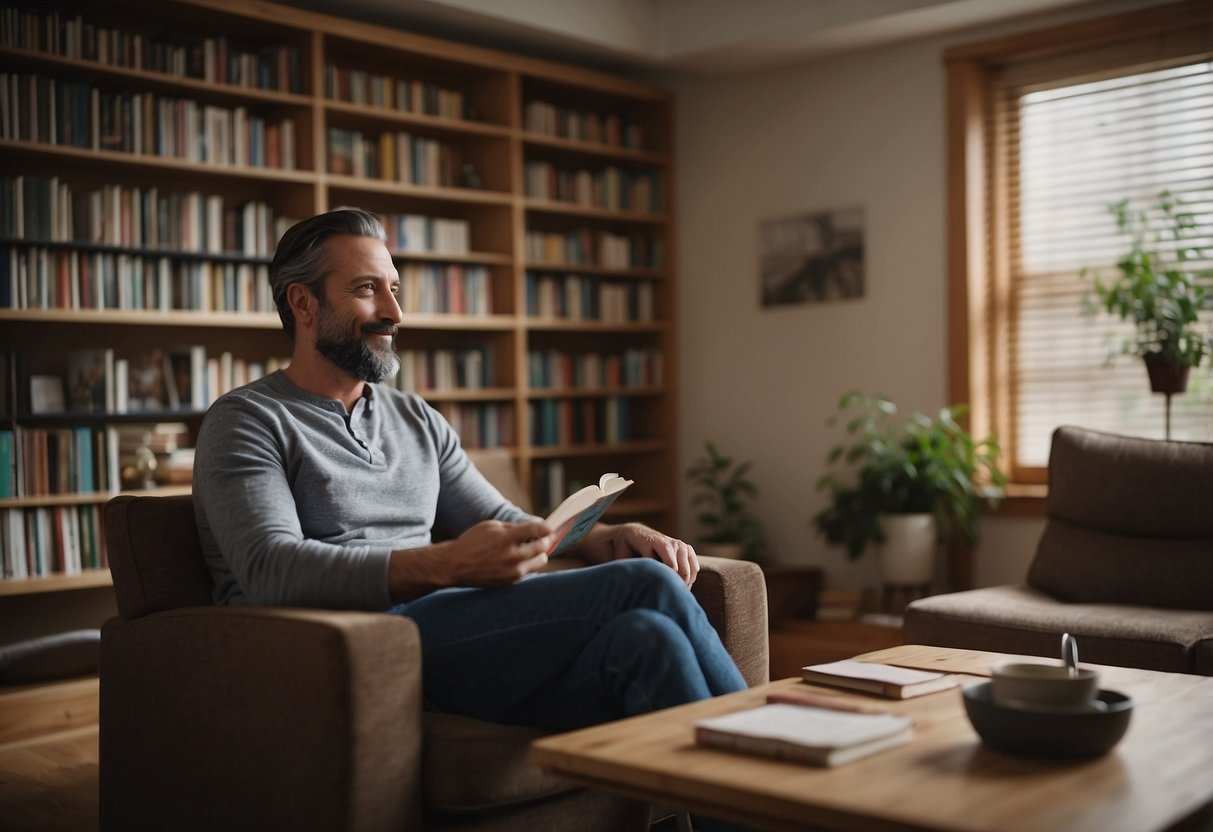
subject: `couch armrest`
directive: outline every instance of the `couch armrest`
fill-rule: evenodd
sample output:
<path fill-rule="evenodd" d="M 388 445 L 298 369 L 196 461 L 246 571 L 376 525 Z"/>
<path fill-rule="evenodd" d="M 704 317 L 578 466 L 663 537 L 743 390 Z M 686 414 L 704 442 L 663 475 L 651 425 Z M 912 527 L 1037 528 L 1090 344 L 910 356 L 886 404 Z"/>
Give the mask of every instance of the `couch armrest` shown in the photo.
<path fill-rule="evenodd" d="M 752 686 L 768 682 L 770 673 L 766 589 L 764 575 L 760 567 L 753 562 L 711 557 L 699 557 L 701 569 L 692 591 L 720 636 L 725 647 L 737 664 L 748 684 Z"/>
<path fill-rule="evenodd" d="M 102 630 L 100 685 L 100 810 L 102 830 L 187 829 L 397 830 L 417 827 L 420 809 L 421 679 L 420 642 L 415 624 L 407 619 L 371 613 L 311 611 L 266 607 L 192 607 L 158 613 L 134 620 L 110 619 Z"/>

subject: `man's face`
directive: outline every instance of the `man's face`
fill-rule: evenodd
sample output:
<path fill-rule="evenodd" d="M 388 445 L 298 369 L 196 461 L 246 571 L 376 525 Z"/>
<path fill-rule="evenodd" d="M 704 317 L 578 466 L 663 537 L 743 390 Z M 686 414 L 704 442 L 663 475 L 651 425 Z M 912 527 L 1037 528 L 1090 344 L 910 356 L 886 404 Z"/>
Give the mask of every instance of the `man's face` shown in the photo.
<path fill-rule="evenodd" d="M 392 342 L 402 314 L 394 296 L 399 287 L 398 273 L 384 244 L 376 239 L 340 234 L 325 241 L 334 267 L 325 282 L 318 310 L 316 350 L 339 368 L 362 381 L 379 382 L 395 376 L 400 366 Z"/>

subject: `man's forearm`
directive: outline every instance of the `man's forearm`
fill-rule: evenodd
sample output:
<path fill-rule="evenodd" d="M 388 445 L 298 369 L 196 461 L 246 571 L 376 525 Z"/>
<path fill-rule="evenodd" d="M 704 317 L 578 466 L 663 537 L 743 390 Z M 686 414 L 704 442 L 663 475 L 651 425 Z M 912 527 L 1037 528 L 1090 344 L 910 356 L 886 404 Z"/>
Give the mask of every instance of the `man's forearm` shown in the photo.
<path fill-rule="evenodd" d="M 390 554 L 388 577 L 389 593 L 393 603 L 400 603 L 415 599 L 435 590 L 453 585 L 444 554 L 451 546 L 453 541 L 445 542 L 411 549 L 395 550 Z"/>

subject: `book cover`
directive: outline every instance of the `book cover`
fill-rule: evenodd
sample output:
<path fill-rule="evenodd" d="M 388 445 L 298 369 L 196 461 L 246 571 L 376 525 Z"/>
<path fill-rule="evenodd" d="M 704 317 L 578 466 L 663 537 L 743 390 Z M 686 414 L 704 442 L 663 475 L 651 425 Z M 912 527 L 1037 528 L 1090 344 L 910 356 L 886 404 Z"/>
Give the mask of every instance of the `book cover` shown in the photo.
<path fill-rule="evenodd" d="M 754 708 L 698 721 L 694 725 L 696 743 L 704 746 L 823 766 L 836 766 L 909 742 L 912 723 L 910 717 L 891 714 L 866 714 L 788 704 L 769 704 Z"/>
<path fill-rule="evenodd" d="M 616 473 L 608 473 L 601 476 L 598 484 L 586 486 L 568 497 L 546 518 L 546 524 L 554 530 L 552 543 L 548 551 L 549 556 L 558 555 L 575 547 L 622 492 L 632 485 L 633 481 L 625 479 Z"/>
<path fill-rule="evenodd" d="M 894 699 L 906 699 L 956 687 L 960 680 L 953 675 L 853 660 L 835 662 L 802 667 L 803 680 L 807 682 L 871 693 Z"/>

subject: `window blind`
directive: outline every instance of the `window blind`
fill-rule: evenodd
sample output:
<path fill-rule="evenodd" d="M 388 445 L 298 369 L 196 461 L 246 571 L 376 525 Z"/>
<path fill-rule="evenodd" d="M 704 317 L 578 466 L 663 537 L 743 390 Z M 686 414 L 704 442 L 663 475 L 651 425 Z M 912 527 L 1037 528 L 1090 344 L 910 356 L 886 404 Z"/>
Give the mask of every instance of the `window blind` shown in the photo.
<path fill-rule="evenodd" d="M 1094 293 L 1095 272 L 1110 280 L 1117 274 L 1114 263 L 1128 251 L 1132 238 L 1119 232 L 1109 206 L 1127 197 L 1140 206 L 1151 204 L 1166 189 L 1196 218 L 1197 234 L 1187 244 L 1205 248 L 1205 260 L 1190 263 L 1195 271 L 1213 267 L 1213 61 L 1204 61 L 1078 83 L 1004 88 L 1009 278 L 1010 391 L 1012 466 L 1017 469 L 1045 467 L 1053 427 L 1070 423 L 1123 434 L 1160 438 L 1165 434 L 1165 396 L 1151 393 L 1142 360 L 1119 352 L 1122 342 L 1133 335 L 1133 326 L 1103 312 Z M 1187 393 L 1171 398 L 1171 438 L 1213 442 L 1213 357 L 1207 357 L 1201 367 L 1192 369 Z M 1202 312 L 1206 332 L 1213 323 L 1213 311 Z M 1213 280 L 1204 282 L 1213 296 Z"/>

